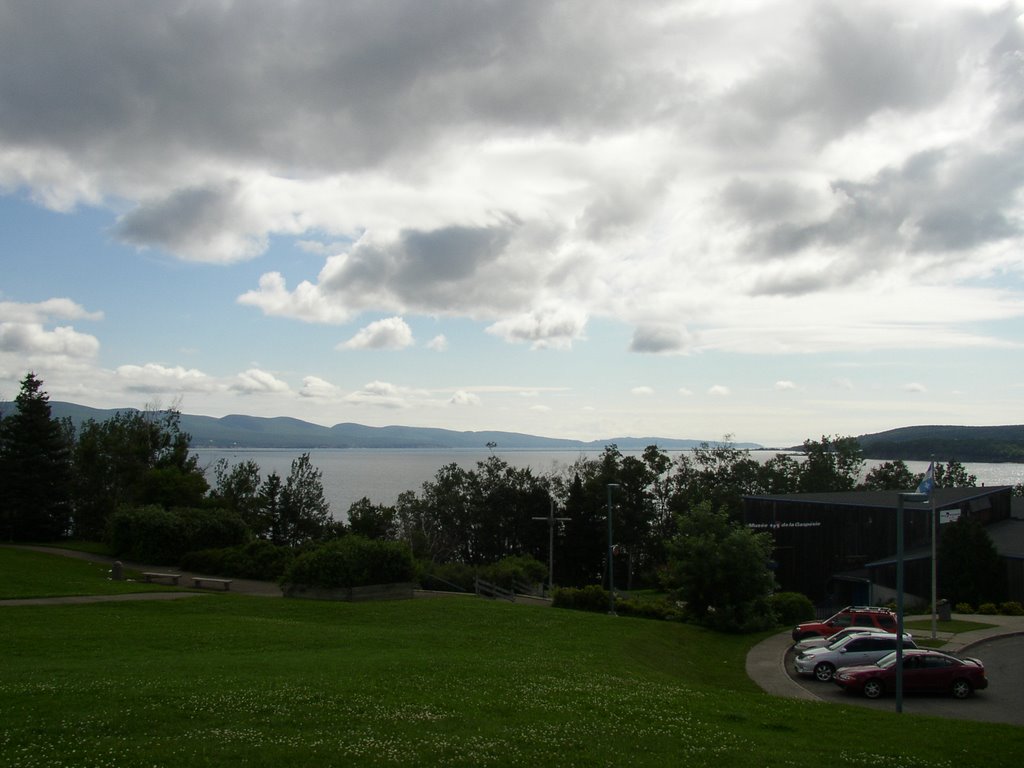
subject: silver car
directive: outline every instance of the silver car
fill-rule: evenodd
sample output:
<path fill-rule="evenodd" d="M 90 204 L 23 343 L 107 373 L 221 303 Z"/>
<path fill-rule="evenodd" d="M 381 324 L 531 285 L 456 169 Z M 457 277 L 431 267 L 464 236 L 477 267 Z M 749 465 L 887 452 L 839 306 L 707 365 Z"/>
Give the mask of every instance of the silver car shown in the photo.
<path fill-rule="evenodd" d="M 836 668 L 872 664 L 896 649 L 897 634 L 893 633 L 860 633 L 850 635 L 829 646 L 809 649 L 799 652 L 794 659 L 794 667 L 797 674 L 813 676 L 820 681 L 826 682 L 831 680 Z M 916 648 L 917 646 L 909 635 L 904 634 L 903 648 Z"/>
<path fill-rule="evenodd" d="M 838 631 L 828 637 L 810 637 L 796 643 L 793 648 L 797 653 L 808 649 L 829 646 L 853 634 L 884 634 L 888 631 L 880 628 L 859 626 L 857 627 L 848 627 Z M 905 633 L 904 637 L 910 637 L 910 633 Z"/>

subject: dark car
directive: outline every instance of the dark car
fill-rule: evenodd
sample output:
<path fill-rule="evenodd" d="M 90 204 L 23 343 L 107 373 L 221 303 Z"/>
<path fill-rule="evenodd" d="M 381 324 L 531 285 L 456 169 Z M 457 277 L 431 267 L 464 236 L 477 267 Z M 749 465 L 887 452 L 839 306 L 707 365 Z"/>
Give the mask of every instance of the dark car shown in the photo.
<path fill-rule="evenodd" d="M 871 627 L 894 633 L 897 631 L 897 620 L 895 612 L 887 608 L 881 607 L 857 606 L 848 606 L 825 621 L 816 621 L 800 623 L 792 631 L 792 637 L 795 643 L 814 636 L 828 637 L 843 629 L 850 627 Z"/>
<path fill-rule="evenodd" d="M 903 691 L 910 693 L 948 693 L 957 698 L 966 698 L 975 691 L 987 688 L 988 682 L 983 664 L 979 659 L 968 657 L 959 657 L 939 651 L 923 649 L 909 649 L 904 652 L 903 665 Z M 859 692 L 869 698 L 876 698 L 888 692 L 894 692 L 896 687 L 896 653 L 892 652 L 874 664 L 847 667 L 837 671 L 833 677 L 834 682 L 848 692 Z"/>

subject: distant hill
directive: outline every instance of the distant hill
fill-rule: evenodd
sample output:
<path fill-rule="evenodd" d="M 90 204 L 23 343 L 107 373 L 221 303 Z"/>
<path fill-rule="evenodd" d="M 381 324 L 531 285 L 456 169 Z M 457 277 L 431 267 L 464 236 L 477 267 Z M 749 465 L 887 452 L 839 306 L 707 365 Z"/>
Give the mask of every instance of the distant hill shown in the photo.
<path fill-rule="evenodd" d="M 327 427 L 288 417 L 269 418 L 240 415 L 231 415 L 219 418 L 181 414 L 181 428 L 191 435 L 191 447 L 236 448 L 321 449 L 482 449 L 492 442 L 502 449 L 600 450 L 611 443 L 623 450 L 641 450 L 652 444 L 667 450 L 688 450 L 710 441 L 653 437 L 615 437 L 601 440 L 585 441 L 543 437 L 519 433 L 496 431 L 456 431 L 443 429 L 400 426 L 374 427 L 352 423 L 342 423 Z M 56 418 L 68 417 L 76 427 L 86 420 L 104 421 L 120 411 L 131 411 L 136 409 L 98 409 L 60 401 L 50 401 L 51 411 Z M 0 402 L 0 413 L 9 413 L 15 406 L 9 402 Z M 754 450 L 762 447 L 753 443 L 737 443 L 734 447 Z"/>
<path fill-rule="evenodd" d="M 905 427 L 872 434 L 862 435 L 857 437 L 866 458 L 893 460 L 897 459 L 929 461 L 933 456 L 937 461 L 1014 462 L 1024 462 L 1024 425 L 979 427 L 963 426 L 934 425 Z"/>

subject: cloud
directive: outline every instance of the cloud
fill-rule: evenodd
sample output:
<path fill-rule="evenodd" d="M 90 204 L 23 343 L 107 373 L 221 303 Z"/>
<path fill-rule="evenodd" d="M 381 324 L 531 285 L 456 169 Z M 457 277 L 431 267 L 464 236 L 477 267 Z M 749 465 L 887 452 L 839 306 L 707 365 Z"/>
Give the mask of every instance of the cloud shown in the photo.
<path fill-rule="evenodd" d="M 647 397 L 651 396 L 655 393 L 654 389 L 648 386 L 636 386 L 638 387 L 633 387 L 630 391 L 631 394 L 635 396 Z"/>
<path fill-rule="evenodd" d="M 693 391 L 685 387 L 679 387 L 678 392 L 681 396 L 688 397 L 693 395 Z"/>
<path fill-rule="evenodd" d="M 217 390 L 219 386 L 216 381 L 201 371 L 194 369 L 186 369 L 179 366 L 169 367 L 154 363 L 150 363 L 143 365 L 122 365 L 116 369 L 117 376 L 127 391 L 157 394 L 164 393 L 178 394 L 186 392 L 198 392 L 205 393 Z"/>
<path fill-rule="evenodd" d="M 401 317 L 392 317 L 373 322 L 359 331 L 354 337 L 336 347 L 340 349 L 387 349 L 396 350 L 405 348 L 412 345 L 414 341 L 411 329 Z"/>
<path fill-rule="evenodd" d="M 717 384 L 711 386 L 708 390 L 708 394 L 717 397 L 722 397 L 729 396 L 731 393 L 730 389 L 726 386 Z"/>
<path fill-rule="evenodd" d="M 635 329 L 629 351 L 634 352 L 664 354 L 669 353 L 684 353 L 692 346 L 692 340 L 685 328 L 666 326 L 646 326 Z"/>
<path fill-rule="evenodd" d="M 488 327 L 487 331 L 509 342 L 529 342 L 534 349 L 569 349 L 573 342 L 583 338 L 587 319 L 584 313 L 567 308 L 547 308 L 499 321 Z"/>
<path fill-rule="evenodd" d="M 449 345 L 447 338 L 443 334 L 439 334 L 430 340 L 426 345 L 428 349 L 439 352 L 443 352 L 447 350 Z"/>
<path fill-rule="evenodd" d="M 331 400 L 338 399 L 342 394 L 341 389 L 327 381 L 321 378 L 314 376 L 307 376 L 303 378 L 303 384 L 298 393 L 301 397 L 315 399 Z"/>
<path fill-rule="evenodd" d="M 246 394 L 284 393 L 289 391 L 290 387 L 271 373 L 257 369 L 250 369 L 242 373 L 238 374 L 231 388 L 235 391 Z"/>
<path fill-rule="evenodd" d="M 261 277 L 236 300 L 269 316 L 338 325 L 362 314 L 470 318 L 499 338 L 540 348 L 570 349 L 595 319 L 632 329 L 632 352 L 678 355 L 694 348 L 749 354 L 920 347 L 923 340 L 945 348 L 1006 344 L 991 319 L 1024 316 L 1019 286 L 1024 148 L 1019 129 L 1024 110 L 1019 8 L 1013 3 L 742 3 L 723 10 L 710 4 L 623 4 L 606 0 L 504 3 L 287 3 L 197 3 L 171 0 L 124 10 L 114 5 L 15 3 L 6 8 L 0 31 L 0 188 L 62 211 L 92 205 L 118 216 L 112 235 L 129 245 L 221 265 L 259 257 Z M 279 262 L 272 243 L 290 238 L 323 260 L 316 276 Z M 894 307 L 878 321 L 863 312 L 910 288 L 929 299 Z M 978 300 L 992 280 L 1005 287 L 998 304 Z M 972 316 L 949 321 L 948 307 L 969 307 Z"/>
<path fill-rule="evenodd" d="M 0 324 L 0 352 L 16 354 L 30 359 L 41 356 L 53 356 L 77 359 L 86 359 L 95 357 L 99 350 L 99 341 L 93 336 L 77 332 L 71 327 L 59 326 L 49 330 L 37 323 L 25 323 L 4 322 Z"/>
<path fill-rule="evenodd" d="M 904 385 L 904 390 L 911 393 L 925 393 L 929 390 L 922 384 L 915 382 L 911 382 Z"/>
<path fill-rule="evenodd" d="M 774 388 L 778 391 L 791 391 L 797 389 L 796 383 L 788 380 L 779 380 L 775 382 Z"/>
<path fill-rule="evenodd" d="M 480 397 L 473 393 L 460 390 L 454 393 L 449 401 L 450 405 L 461 406 L 479 406 L 481 403 Z"/>
<path fill-rule="evenodd" d="M 377 380 L 368 383 L 360 390 L 351 393 L 344 398 L 346 402 L 357 405 L 366 405 L 389 409 L 401 409 L 411 407 L 414 401 L 421 399 L 426 395 L 422 392 L 399 387 L 391 383 Z"/>
<path fill-rule="evenodd" d="M 43 324 L 53 319 L 76 320 L 82 319 L 96 321 L 103 319 L 103 312 L 89 312 L 76 302 L 66 298 L 54 298 L 36 303 L 0 302 L 0 322 L 6 322 L 30 324 Z"/>

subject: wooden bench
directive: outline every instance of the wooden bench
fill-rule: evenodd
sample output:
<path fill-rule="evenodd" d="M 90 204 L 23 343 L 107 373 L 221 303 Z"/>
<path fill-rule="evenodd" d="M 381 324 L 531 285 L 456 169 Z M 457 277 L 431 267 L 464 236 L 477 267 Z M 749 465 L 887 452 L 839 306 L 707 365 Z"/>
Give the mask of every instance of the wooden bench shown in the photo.
<path fill-rule="evenodd" d="M 225 591 L 229 590 L 231 584 L 233 580 L 216 578 L 202 577 L 192 577 L 193 585 L 196 588 L 203 588 L 203 584 L 218 585 Z"/>
<path fill-rule="evenodd" d="M 168 580 L 175 585 L 179 584 L 180 574 L 155 572 L 143 572 L 143 575 L 145 582 L 150 583 L 154 581 Z"/>

